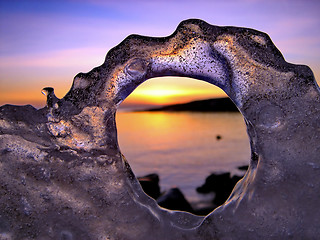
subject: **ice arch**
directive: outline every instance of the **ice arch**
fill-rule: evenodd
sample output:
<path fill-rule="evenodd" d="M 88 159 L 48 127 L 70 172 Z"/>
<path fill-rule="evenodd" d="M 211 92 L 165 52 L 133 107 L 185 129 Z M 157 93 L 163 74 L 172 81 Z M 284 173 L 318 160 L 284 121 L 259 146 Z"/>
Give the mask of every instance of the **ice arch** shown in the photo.
<path fill-rule="evenodd" d="M 105 63 L 86 74 L 77 74 L 69 92 L 61 99 L 56 98 L 51 88 L 43 89 L 47 96 L 47 107 L 37 110 L 32 107 L 3 106 L 0 110 L 1 119 L 0 236 L 9 239 L 260 239 L 316 239 L 320 233 L 320 180 L 319 176 L 320 100 L 319 88 L 309 67 L 287 63 L 266 34 L 254 30 L 234 27 L 217 27 L 198 20 L 188 20 L 182 22 L 171 36 L 163 38 L 155 38 L 132 35 L 108 52 Z M 115 115 L 117 107 L 136 87 L 148 78 L 167 75 L 186 76 L 206 81 L 222 88 L 235 103 L 245 118 L 250 139 L 252 154 L 249 170 L 243 180 L 239 182 L 226 203 L 204 218 L 181 212 L 172 212 L 159 208 L 155 202 L 143 193 L 128 164 L 118 149 Z"/>

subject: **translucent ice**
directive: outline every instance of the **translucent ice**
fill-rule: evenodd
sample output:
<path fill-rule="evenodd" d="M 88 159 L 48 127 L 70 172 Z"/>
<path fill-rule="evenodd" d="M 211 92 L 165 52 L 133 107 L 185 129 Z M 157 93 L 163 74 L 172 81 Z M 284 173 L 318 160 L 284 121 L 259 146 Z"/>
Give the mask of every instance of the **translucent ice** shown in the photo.
<path fill-rule="evenodd" d="M 200 20 L 188 20 L 182 22 L 170 37 L 156 38 L 131 35 L 107 54 L 105 63 L 86 74 L 80 73 L 75 77 L 70 91 L 61 100 L 55 96 L 52 88 L 46 88 L 42 91 L 47 95 L 47 107 L 37 110 L 30 105 L 21 107 L 7 105 L 0 107 L 0 152 L 1 156 L 0 189 L 0 239 L 160 239 L 317 239 L 320 235 L 320 93 L 312 72 L 307 66 L 288 64 L 266 34 L 252 29 L 212 26 Z M 245 176 L 236 186 L 228 200 L 221 206 L 206 217 L 200 217 L 184 212 L 169 211 L 158 206 L 155 201 L 144 193 L 118 146 L 115 118 L 117 107 L 138 85 L 150 78 L 159 76 L 186 76 L 209 82 L 222 88 L 235 103 L 245 118 L 250 139 L 252 154 L 249 168 Z"/>

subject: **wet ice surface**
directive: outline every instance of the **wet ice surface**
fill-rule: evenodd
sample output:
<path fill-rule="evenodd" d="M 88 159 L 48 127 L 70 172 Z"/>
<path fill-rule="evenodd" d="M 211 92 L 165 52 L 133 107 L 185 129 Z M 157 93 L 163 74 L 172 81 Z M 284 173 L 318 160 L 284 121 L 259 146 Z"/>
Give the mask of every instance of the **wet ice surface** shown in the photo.
<path fill-rule="evenodd" d="M 6 105 L 0 108 L 0 152 L 1 156 L 0 197 L 0 239 L 316 239 L 320 234 L 320 144 L 320 93 L 312 72 L 307 66 L 288 64 L 266 34 L 254 30 L 234 27 L 217 27 L 198 20 L 188 20 L 181 23 L 171 36 L 163 38 L 154 38 L 131 35 L 117 46 L 109 51 L 103 64 L 88 73 L 77 75 L 69 92 L 61 99 L 56 98 L 52 88 L 46 88 L 47 107 L 37 110 L 31 106 L 22 107 Z M 159 208 L 155 201 L 145 195 L 118 146 L 115 118 L 117 106 L 140 84 L 153 76 L 186 76 L 209 82 L 222 88 L 235 103 L 245 118 L 252 152 L 249 168 L 245 176 L 236 186 L 226 203 L 204 218 L 183 212 L 175 212 Z"/>

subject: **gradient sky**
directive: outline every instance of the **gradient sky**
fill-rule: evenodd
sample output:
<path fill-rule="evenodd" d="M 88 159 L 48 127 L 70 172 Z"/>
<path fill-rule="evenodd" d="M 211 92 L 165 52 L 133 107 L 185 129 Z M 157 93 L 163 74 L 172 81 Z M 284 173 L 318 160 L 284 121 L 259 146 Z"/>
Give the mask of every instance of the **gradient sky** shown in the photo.
<path fill-rule="evenodd" d="M 190 18 L 200 18 L 211 24 L 224 26 L 228 25 L 253 28 L 268 33 L 275 44 L 283 54 L 288 63 L 305 64 L 311 67 L 319 84 L 320 73 L 320 1 L 316 0 L 224 0 L 220 1 L 190 0 L 163 0 L 159 1 L 141 0 L 106 1 L 100 0 L 0 0 L 0 105 L 7 103 L 16 104 L 26 104 L 30 103 L 38 107 L 44 106 L 45 98 L 41 93 L 41 88 L 49 86 L 54 87 L 58 97 L 63 97 L 70 88 L 74 76 L 79 72 L 89 72 L 93 67 L 101 65 L 108 50 L 118 44 L 127 36 L 133 33 L 142 35 L 157 36 L 165 36 L 170 35 L 181 21 Z M 165 79 L 149 80 L 136 90 L 133 95 L 128 98 L 128 103 L 145 103 L 147 98 L 152 104 L 161 104 L 199 99 L 222 95 L 221 91 L 214 87 L 202 82 L 188 79 L 166 78 Z"/>

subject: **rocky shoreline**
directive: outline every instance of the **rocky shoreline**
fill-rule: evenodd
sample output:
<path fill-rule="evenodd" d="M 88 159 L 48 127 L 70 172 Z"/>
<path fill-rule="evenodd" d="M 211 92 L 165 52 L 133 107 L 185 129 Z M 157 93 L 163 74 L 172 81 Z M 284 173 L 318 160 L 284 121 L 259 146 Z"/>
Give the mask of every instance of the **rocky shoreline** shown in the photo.
<path fill-rule="evenodd" d="M 210 199 L 206 205 L 201 207 L 197 206 L 192 206 L 188 201 L 182 192 L 178 187 L 174 187 L 161 193 L 159 182 L 160 182 L 160 178 L 158 174 L 154 173 L 139 177 L 137 177 L 142 187 L 146 194 L 153 198 L 157 201 L 158 205 L 164 208 L 172 210 L 177 210 L 190 212 L 197 215 L 206 215 L 213 211 L 217 207 L 221 205 L 226 201 L 235 185 L 243 176 L 248 167 L 249 166 L 241 166 L 237 168 L 242 171 L 243 171 L 243 175 L 239 176 L 235 175 L 231 176 L 230 172 L 218 173 L 213 173 L 206 177 L 204 184 L 196 188 L 196 191 L 200 194 L 204 195 L 208 195 Z"/>

